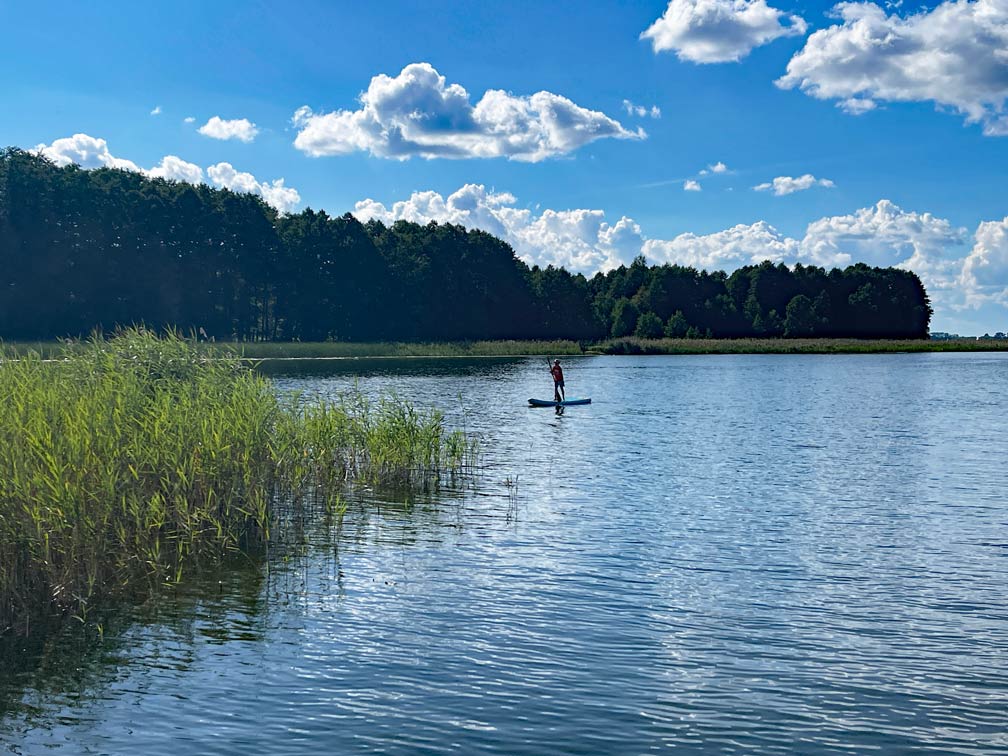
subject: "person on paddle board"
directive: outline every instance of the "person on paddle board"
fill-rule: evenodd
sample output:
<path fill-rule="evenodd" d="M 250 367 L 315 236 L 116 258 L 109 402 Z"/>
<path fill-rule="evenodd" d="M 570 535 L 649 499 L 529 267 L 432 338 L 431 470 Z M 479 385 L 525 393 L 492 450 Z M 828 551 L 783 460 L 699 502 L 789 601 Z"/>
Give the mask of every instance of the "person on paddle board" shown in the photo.
<path fill-rule="evenodd" d="M 555 384 L 554 391 L 555 401 L 565 401 L 564 386 L 564 380 L 563 371 L 558 359 L 553 362 L 553 363 L 550 369 Z"/>

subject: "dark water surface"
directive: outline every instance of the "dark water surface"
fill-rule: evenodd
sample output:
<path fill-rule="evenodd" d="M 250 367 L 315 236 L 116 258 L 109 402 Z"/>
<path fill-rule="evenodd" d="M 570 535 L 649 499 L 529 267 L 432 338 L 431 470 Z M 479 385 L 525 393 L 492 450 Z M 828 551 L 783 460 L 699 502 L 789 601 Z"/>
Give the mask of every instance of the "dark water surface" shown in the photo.
<path fill-rule="evenodd" d="M 411 505 L 351 506 L 338 536 L 323 526 L 308 529 L 305 546 L 263 564 L 238 564 L 110 622 L 102 643 L 21 644 L 0 673 L 0 752 L 74 754 L 642 754 L 646 753 L 983 754 L 1008 753 L 1008 506 L 1004 487 L 1008 442 L 1008 354 L 605 357 L 566 360 L 568 392 L 594 398 L 591 407 L 526 409 L 526 398 L 552 393 L 543 359 L 318 361 L 279 369 L 283 388 L 328 393 L 358 386 L 371 395 L 390 389 L 420 405 L 436 405 L 485 439 L 486 470 L 475 489 L 449 490 Z"/>

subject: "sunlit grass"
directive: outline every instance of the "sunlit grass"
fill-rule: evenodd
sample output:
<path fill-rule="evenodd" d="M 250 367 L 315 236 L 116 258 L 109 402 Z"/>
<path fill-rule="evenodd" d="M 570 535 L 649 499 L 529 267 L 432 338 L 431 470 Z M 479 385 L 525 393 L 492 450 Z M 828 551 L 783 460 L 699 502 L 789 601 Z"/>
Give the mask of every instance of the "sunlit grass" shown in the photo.
<path fill-rule="evenodd" d="M 207 352 L 173 336 L 161 338 L 137 329 L 112 339 L 68 346 L 58 359 L 45 360 L 37 351 L 0 357 L 0 392 L 5 410 L 0 420 L 0 630 L 55 610 L 84 619 L 98 597 L 142 586 L 177 582 L 191 563 L 253 548 L 267 542 L 285 507 L 309 495 L 324 498 L 330 511 L 339 507 L 340 493 L 351 481 L 412 486 L 435 484 L 441 476 L 466 472 L 475 459 L 475 445 L 461 433 L 448 431 L 439 412 L 416 410 L 407 402 L 388 397 L 373 405 L 355 393 L 333 401 L 279 396 L 269 380 L 247 369 L 239 358 L 222 351 Z"/>

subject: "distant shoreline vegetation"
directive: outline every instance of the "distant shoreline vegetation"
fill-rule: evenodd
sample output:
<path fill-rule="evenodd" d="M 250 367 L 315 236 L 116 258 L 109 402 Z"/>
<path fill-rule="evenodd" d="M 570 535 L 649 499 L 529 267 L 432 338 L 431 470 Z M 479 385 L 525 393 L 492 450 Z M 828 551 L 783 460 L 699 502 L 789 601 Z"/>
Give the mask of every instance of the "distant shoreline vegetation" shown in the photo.
<path fill-rule="evenodd" d="M 842 354 L 916 352 L 971 352 L 1008 351 L 1008 339 L 982 338 L 894 340 L 890 339 L 783 339 L 779 338 L 703 339 L 672 338 L 652 339 L 628 337 L 583 344 L 572 341 L 491 341 L 430 344 L 416 343 L 281 343 L 271 342 L 233 343 L 226 345 L 245 360 L 286 360 L 309 359 L 504 357 L 544 356 L 555 357 L 595 355 L 782 354 Z"/>
<path fill-rule="evenodd" d="M 560 340 L 548 341 L 491 341 L 434 343 L 265 342 L 218 342 L 211 344 L 194 344 L 195 348 L 209 347 L 249 363 L 312 360 L 403 359 L 542 357 L 567 357 L 597 355 L 777 354 L 844 354 L 922 352 L 977 352 L 1008 351 L 1008 338 L 917 339 L 913 340 L 744 338 L 740 339 L 649 339 L 626 337 L 593 343 Z M 13 356 L 36 353 L 46 359 L 89 348 L 86 342 L 51 342 L 5 343 L 6 352 Z"/>
<path fill-rule="evenodd" d="M 609 340 L 596 348 L 604 354 L 642 355 L 703 354 L 862 354 L 885 353 L 976 352 L 1008 351 L 1008 339 L 965 339 L 947 340 L 919 339 L 912 340 L 848 339 L 668 339 L 652 340 L 633 338 Z"/>
<path fill-rule="evenodd" d="M 447 343 L 513 340 L 568 340 L 583 344 L 630 337 L 645 339 L 838 338 L 877 339 L 926 339 L 933 310 L 920 279 L 910 271 L 857 264 L 841 270 L 768 262 L 745 266 L 729 274 L 673 265 L 649 266 L 643 258 L 590 278 L 558 268 L 528 267 L 507 243 L 485 232 L 449 224 L 397 222 L 390 226 L 310 210 L 282 216 L 256 196 L 160 179 L 118 169 L 84 170 L 75 165 L 59 168 L 40 155 L 10 147 L 0 152 L 0 335 L 9 342 L 86 335 L 136 323 L 197 333 L 218 341 Z"/>

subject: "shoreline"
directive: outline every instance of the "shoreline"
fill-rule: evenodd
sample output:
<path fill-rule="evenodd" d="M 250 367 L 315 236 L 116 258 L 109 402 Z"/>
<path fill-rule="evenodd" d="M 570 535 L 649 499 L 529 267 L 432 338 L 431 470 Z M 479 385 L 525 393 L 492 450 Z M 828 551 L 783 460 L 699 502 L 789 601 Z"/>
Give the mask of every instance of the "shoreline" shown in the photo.
<path fill-rule="evenodd" d="M 1008 339 L 903 340 L 811 339 L 645 339 L 628 337 L 593 343 L 580 343 L 570 340 L 526 341 L 422 342 L 214 342 L 194 344 L 197 350 L 224 352 L 245 362 L 385 360 L 398 359 L 447 359 L 565 357 L 619 355 L 789 354 L 856 354 L 1008 351 Z M 66 354 L 67 342 L 7 342 L 3 345 L 9 353 L 19 356 L 34 352 L 45 358 Z M 86 342 L 72 345 L 71 349 L 86 347 Z"/>
<path fill-rule="evenodd" d="M 408 342 L 359 344 L 347 343 L 227 343 L 218 345 L 234 350 L 243 361 L 321 361 L 449 359 L 487 359 L 637 355 L 772 354 L 866 354 L 954 352 L 1008 352 L 1008 340 L 866 340 L 844 339 L 661 339 L 653 340 L 625 338 L 584 345 L 573 342 L 486 342 L 433 344 Z"/>

